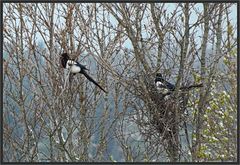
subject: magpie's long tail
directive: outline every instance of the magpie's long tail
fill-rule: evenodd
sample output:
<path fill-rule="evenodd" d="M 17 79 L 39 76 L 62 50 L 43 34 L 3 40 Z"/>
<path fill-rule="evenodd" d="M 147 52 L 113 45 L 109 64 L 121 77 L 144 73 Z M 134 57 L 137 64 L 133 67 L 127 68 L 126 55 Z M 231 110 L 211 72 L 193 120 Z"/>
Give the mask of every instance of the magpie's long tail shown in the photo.
<path fill-rule="evenodd" d="M 180 87 L 180 90 L 191 90 L 192 88 L 196 88 L 203 87 L 203 86 L 202 82 L 201 84 L 197 84 L 193 85 Z"/>
<path fill-rule="evenodd" d="M 88 80 L 92 82 L 102 90 L 106 93 L 107 93 L 95 80 L 91 77 L 83 70 L 81 73 L 84 74 L 84 75 Z"/>

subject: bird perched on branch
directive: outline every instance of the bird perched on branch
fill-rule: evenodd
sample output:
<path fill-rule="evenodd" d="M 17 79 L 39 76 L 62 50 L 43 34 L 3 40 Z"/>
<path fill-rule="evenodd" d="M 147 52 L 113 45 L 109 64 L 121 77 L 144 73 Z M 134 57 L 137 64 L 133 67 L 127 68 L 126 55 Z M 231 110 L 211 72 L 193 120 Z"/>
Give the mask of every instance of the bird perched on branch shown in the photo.
<path fill-rule="evenodd" d="M 169 93 L 175 91 L 175 85 L 174 85 L 167 81 L 163 78 L 161 73 L 157 73 L 156 75 L 155 82 L 156 85 L 158 90 L 161 92 L 167 94 L 165 93 Z M 192 85 L 188 86 L 183 86 L 179 88 L 182 91 L 186 91 L 192 89 L 192 88 L 203 87 L 203 86 L 202 82 L 201 84 Z"/>
<path fill-rule="evenodd" d="M 70 59 L 69 55 L 67 53 L 63 53 L 62 55 L 61 53 L 60 59 L 60 63 L 63 68 L 68 69 L 70 70 L 70 74 L 75 75 L 78 73 L 79 73 L 83 74 L 86 78 L 97 86 L 103 91 L 106 93 L 107 93 L 94 79 L 87 74 L 86 70 L 88 70 L 85 66 L 72 59 Z"/>

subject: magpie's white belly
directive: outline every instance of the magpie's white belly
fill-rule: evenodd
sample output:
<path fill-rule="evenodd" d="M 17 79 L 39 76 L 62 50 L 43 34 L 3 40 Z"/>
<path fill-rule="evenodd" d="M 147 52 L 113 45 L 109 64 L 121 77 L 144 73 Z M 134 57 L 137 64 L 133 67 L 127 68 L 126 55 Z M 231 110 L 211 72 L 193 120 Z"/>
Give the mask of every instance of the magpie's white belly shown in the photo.
<path fill-rule="evenodd" d="M 165 94 L 167 94 L 169 91 L 165 86 L 164 84 L 160 82 L 156 82 L 157 89 L 160 93 Z"/>
<path fill-rule="evenodd" d="M 156 86 L 159 87 L 159 86 L 163 86 L 164 84 L 158 81 L 157 83 L 156 81 Z"/>
<path fill-rule="evenodd" d="M 81 69 L 79 66 L 74 65 L 70 67 L 70 72 L 73 73 L 79 73 Z"/>

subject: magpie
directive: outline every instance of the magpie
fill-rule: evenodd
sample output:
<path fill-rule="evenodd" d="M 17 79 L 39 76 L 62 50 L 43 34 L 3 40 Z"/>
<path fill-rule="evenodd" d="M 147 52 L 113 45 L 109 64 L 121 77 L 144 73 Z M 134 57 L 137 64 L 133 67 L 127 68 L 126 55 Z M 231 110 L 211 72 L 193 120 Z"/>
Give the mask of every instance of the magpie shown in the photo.
<path fill-rule="evenodd" d="M 172 84 L 164 79 L 163 78 L 161 73 L 157 73 L 156 75 L 155 82 L 156 85 L 159 90 L 164 93 L 168 93 L 174 91 L 175 89 L 175 85 Z M 202 82 L 201 84 L 197 84 L 188 86 L 183 86 L 179 88 L 179 89 L 183 91 L 183 90 L 187 91 L 185 90 L 190 90 L 192 88 L 199 87 L 203 87 L 203 86 Z"/>
<path fill-rule="evenodd" d="M 83 74 L 86 78 L 97 86 L 103 91 L 106 93 L 107 93 L 94 79 L 87 74 L 86 70 L 88 70 L 85 66 L 79 63 L 78 62 L 71 59 L 70 58 L 68 54 L 69 53 L 62 53 L 60 56 L 60 63 L 63 68 L 68 69 L 69 69 L 71 74 L 76 75 L 78 73 L 79 73 Z"/>
<path fill-rule="evenodd" d="M 157 73 L 156 75 L 155 82 L 156 85 L 158 90 L 159 90 L 163 93 L 165 94 L 167 93 L 175 90 L 175 85 L 172 84 L 164 79 L 163 78 L 161 73 Z"/>

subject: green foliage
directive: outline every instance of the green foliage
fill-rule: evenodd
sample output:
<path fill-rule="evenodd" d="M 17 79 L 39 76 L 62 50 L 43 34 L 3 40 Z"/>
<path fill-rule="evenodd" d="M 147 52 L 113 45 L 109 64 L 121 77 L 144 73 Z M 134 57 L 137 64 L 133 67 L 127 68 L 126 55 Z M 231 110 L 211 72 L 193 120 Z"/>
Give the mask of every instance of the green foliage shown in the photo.
<path fill-rule="evenodd" d="M 223 61 L 224 71 L 215 73 L 215 79 L 212 80 L 212 82 L 209 95 L 206 101 L 205 108 L 202 116 L 203 120 L 201 131 L 200 135 L 201 137 L 200 147 L 196 154 L 202 161 L 231 161 L 236 160 L 237 146 L 236 142 L 237 140 L 237 78 L 236 80 L 237 74 L 237 48 L 234 47 L 227 52 L 223 57 Z M 195 125 L 196 117 L 198 112 L 199 96 L 200 90 L 195 90 L 195 92 L 190 96 L 190 100 L 188 104 L 189 110 L 192 114 L 193 118 L 193 125 Z M 200 74 L 194 72 L 193 74 L 194 81 L 198 83 L 201 79 Z M 194 132 L 192 135 L 192 140 L 196 142 L 196 135 Z M 232 33 L 231 27 L 229 27 L 229 33 Z M 206 69 L 206 73 L 210 72 Z"/>
<path fill-rule="evenodd" d="M 193 76 L 195 84 L 196 83 L 200 83 L 201 79 L 201 77 L 199 73 L 193 72 Z"/>
<path fill-rule="evenodd" d="M 231 97 L 233 93 L 224 91 L 220 91 L 218 92 L 211 92 L 211 100 L 208 105 L 205 111 L 204 120 L 204 124 L 202 134 L 203 143 L 198 154 L 199 157 L 205 160 L 229 160 L 233 157 L 232 153 L 236 152 L 236 148 L 234 138 L 236 134 L 236 125 L 233 123 L 236 123 L 236 110 L 231 103 Z"/>

